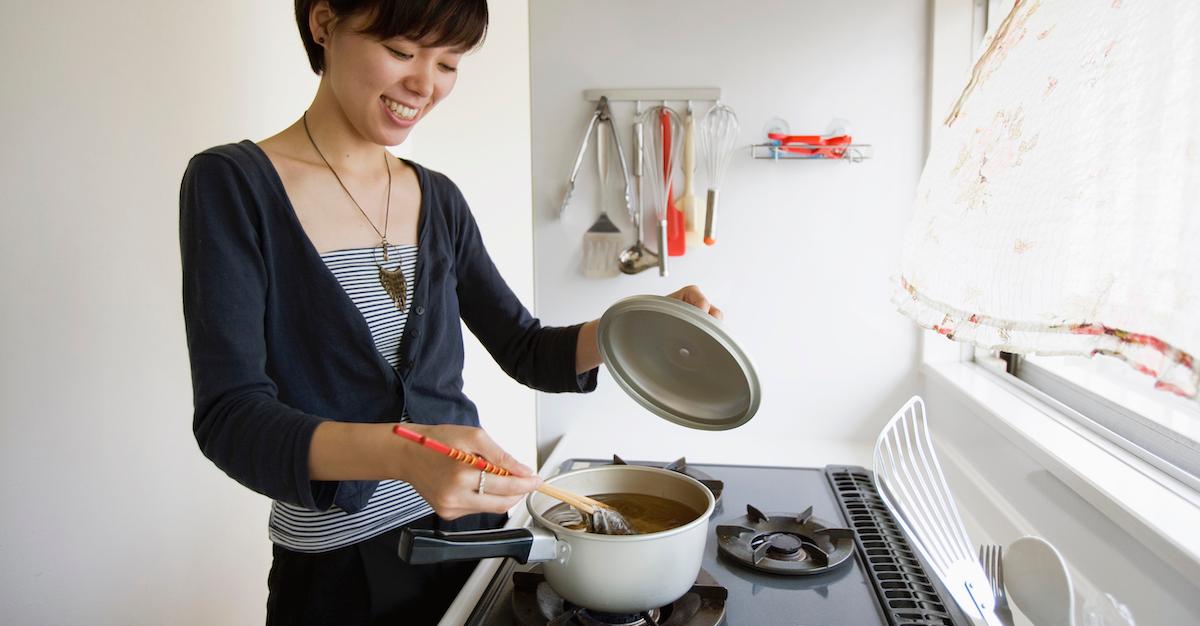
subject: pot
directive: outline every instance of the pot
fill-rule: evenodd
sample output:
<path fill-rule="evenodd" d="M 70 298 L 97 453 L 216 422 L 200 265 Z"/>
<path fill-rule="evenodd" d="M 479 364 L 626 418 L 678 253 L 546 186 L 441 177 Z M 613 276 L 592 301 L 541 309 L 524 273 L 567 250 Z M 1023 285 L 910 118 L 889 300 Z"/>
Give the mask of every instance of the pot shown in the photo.
<path fill-rule="evenodd" d="M 405 528 L 400 541 L 400 559 L 413 564 L 509 556 L 522 563 L 542 561 L 546 580 L 562 598 L 587 609 L 611 613 L 639 613 L 674 602 L 692 587 L 698 575 L 708 536 L 708 522 L 716 504 L 711 492 L 698 481 L 683 474 L 658 468 L 635 466 L 600 466 L 564 473 L 549 479 L 545 482 L 580 494 L 633 493 L 652 495 L 680 502 L 703 513 L 687 524 L 660 532 L 635 535 L 604 535 L 568 529 L 544 518 L 545 512 L 560 502 L 536 491 L 525 499 L 533 524 L 529 527 L 455 533 Z"/>

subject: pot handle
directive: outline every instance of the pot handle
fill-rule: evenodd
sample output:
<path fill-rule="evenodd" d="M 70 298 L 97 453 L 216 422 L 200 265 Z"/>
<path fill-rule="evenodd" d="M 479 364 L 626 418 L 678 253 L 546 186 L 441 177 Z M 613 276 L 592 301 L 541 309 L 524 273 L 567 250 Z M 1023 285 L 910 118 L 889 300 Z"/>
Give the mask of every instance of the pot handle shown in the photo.
<path fill-rule="evenodd" d="M 408 564 L 424 564 L 498 557 L 511 557 L 523 564 L 528 562 L 535 543 L 535 533 L 528 528 L 521 528 L 452 532 L 404 528 L 401 533 L 399 545 L 399 557 Z"/>

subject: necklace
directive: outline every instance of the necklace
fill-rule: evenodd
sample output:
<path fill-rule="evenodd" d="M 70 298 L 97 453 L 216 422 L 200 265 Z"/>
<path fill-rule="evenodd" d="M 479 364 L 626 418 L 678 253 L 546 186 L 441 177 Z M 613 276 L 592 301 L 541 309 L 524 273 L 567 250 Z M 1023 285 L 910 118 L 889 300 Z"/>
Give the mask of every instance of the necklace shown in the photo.
<path fill-rule="evenodd" d="M 377 227 L 355 199 L 332 166 L 324 156 L 312 136 L 307 123 L 307 111 L 303 116 L 303 125 L 309 140 L 315 150 L 332 173 L 339 184 L 375 232 L 380 235 L 383 263 L 387 263 L 389 259 L 389 253 L 386 235 L 390 210 L 390 200 L 392 188 L 392 178 L 390 164 L 385 150 L 384 161 L 388 176 L 387 198 L 385 206 L 385 215 L 384 226 L 382 231 Z M 382 263 L 375 261 L 378 271 L 379 282 L 386 293 L 400 311 L 405 311 L 407 302 L 407 283 L 400 265 L 393 269 L 386 268 Z"/>

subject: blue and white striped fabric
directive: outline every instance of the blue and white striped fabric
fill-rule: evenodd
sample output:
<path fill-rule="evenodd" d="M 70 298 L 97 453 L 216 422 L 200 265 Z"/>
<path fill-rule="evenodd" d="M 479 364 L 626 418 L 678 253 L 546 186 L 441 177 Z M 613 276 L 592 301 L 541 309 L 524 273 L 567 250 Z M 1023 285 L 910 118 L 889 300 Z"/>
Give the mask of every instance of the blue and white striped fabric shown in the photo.
<path fill-rule="evenodd" d="M 313 511 L 278 501 L 273 503 L 269 524 L 271 542 L 298 552 L 324 552 L 356 543 L 403 525 L 431 513 L 432 509 L 408 483 L 395 480 L 381 481 L 366 507 L 354 514 L 349 514 L 336 507 L 326 511 Z M 377 262 L 383 262 L 379 248 L 357 248 L 326 253 L 320 256 L 366 320 L 377 350 L 395 369 L 400 359 L 400 346 L 408 315 L 396 307 L 379 282 Z M 414 245 L 389 245 L 389 262 L 382 264 L 389 269 L 401 268 L 407 283 L 409 303 L 414 291 L 418 247 Z M 411 421 L 406 413 L 399 421 Z"/>

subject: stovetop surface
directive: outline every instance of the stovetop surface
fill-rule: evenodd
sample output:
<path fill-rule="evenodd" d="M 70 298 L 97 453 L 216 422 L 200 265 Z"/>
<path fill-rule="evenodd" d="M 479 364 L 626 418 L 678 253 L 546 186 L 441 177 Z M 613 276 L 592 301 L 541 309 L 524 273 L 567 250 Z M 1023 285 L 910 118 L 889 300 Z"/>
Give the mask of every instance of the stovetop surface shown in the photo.
<path fill-rule="evenodd" d="M 708 537 L 702 567 L 729 591 L 726 609 L 726 626 L 868 626 L 887 623 L 858 554 L 840 566 L 826 573 L 804 576 L 787 576 L 756 572 L 731 561 L 718 553 L 716 527 L 746 515 L 746 505 L 750 504 L 769 514 L 785 513 L 796 514 L 808 506 L 813 506 L 813 515 L 832 526 L 848 527 L 822 468 L 794 468 L 691 464 L 725 483 L 721 500 L 710 519 Z M 522 565 L 510 560 L 500 567 L 467 624 L 475 626 L 516 626 L 511 607 L 512 572 L 532 569 L 534 564 Z M 572 460 L 564 463 L 560 471 L 611 463 L 607 460 Z M 664 463 L 644 463 L 660 466 Z"/>

